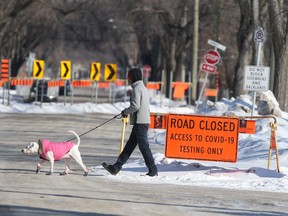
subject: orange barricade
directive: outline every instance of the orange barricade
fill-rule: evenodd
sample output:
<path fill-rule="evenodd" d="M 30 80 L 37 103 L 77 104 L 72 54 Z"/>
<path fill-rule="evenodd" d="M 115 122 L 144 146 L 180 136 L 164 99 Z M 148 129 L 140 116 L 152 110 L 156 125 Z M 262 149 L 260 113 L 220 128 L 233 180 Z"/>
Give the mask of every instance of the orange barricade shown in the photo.
<path fill-rule="evenodd" d="M 48 81 L 48 87 L 65 86 L 63 85 L 65 85 L 65 81 L 63 80 L 53 80 L 55 81 L 51 80 L 53 81 Z"/>
<path fill-rule="evenodd" d="M 5 82 L 7 82 L 9 78 L 9 59 L 2 59 L 1 62 L 1 80 Z"/>
<path fill-rule="evenodd" d="M 98 82 L 98 88 L 109 88 L 110 87 L 110 83 L 108 82 Z"/>
<path fill-rule="evenodd" d="M 279 157 L 277 143 L 277 138 L 276 134 L 277 126 L 277 120 L 275 116 L 247 116 L 243 117 L 238 117 L 240 118 L 239 127 L 239 132 L 243 133 L 248 133 L 252 134 L 252 132 L 255 133 L 255 122 L 254 124 L 253 120 L 245 120 L 246 118 L 257 119 L 269 118 L 274 120 L 273 124 L 271 121 L 270 125 L 271 129 L 270 140 L 269 152 L 268 157 L 268 165 L 267 167 L 269 170 L 270 166 L 270 162 L 272 154 L 272 150 L 275 150 L 276 155 L 277 171 L 280 172 Z M 244 132 L 243 132 L 243 128 L 246 131 Z"/>
<path fill-rule="evenodd" d="M 254 120 L 252 120 L 240 119 L 239 133 L 251 134 L 255 134 L 256 125 L 256 121 Z"/>
<path fill-rule="evenodd" d="M 72 86 L 75 87 L 91 87 L 91 81 L 89 80 L 73 80 L 72 82 Z"/>
<path fill-rule="evenodd" d="M 160 129 L 165 129 L 167 128 L 167 124 L 168 114 L 151 113 L 150 114 L 150 123 L 149 128 Z"/>
<path fill-rule="evenodd" d="M 126 80 L 116 80 L 115 82 L 114 80 L 114 85 L 117 86 L 125 86 L 126 84 Z"/>
<path fill-rule="evenodd" d="M 162 83 L 156 82 L 149 82 L 146 84 L 146 88 L 148 89 L 152 89 L 159 90 L 161 86 L 160 84 Z"/>
<path fill-rule="evenodd" d="M 174 88 L 173 98 L 183 99 L 185 95 L 185 91 L 189 88 L 190 84 L 191 83 L 179 82 L 173 82 L 172 84 L 172 88 Z"/>
<path fill-rule="evenodd" d="M 269 155 L 268 158 L 268 165 L 267 167 L 269 170 L 270 166 L 270 162 L 272 154 L 272 150 L 274 150 L 276 152 L 277 168 L 278 173 L 280 173 L 280 171 L 279 158 L 278 160 L 279 156 L 277 143 L 276 132 L 277 126 L 277 122 L 275 121 L 274 123 L 270 123 L 271 130 L 270 139 Z"/>
<path fill-rule="evenodd" d="M 211 96 L 212 97 L 216 97 L 218 93 L 218 89 L 206 89 L 205 92 L 205 96 L 207 97 Z"/>
<path fill-rule="evenodd" d="M 24 86 L 32 86 L 33 84 L 33 80 L 29 79 L 29 80 L 13 79 L 11 79 L 10 85 L 13 86 L 19 85 Z"/>

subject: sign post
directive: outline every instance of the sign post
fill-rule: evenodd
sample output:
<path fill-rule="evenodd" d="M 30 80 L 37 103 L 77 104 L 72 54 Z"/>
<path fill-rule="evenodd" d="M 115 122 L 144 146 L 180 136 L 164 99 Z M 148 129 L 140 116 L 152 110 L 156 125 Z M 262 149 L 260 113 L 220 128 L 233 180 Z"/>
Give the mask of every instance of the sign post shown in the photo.
<path fill-rule="evenodd" d="M 42 107 L 43 98 L 44 86 L 44 70 L 45 64 L 44 60 L 34 60 L 33 65 L 33 78 L 36 79 L 37 79 L 36 87 L 36 91 L 35 102 L 37 102 L 38 94 L 38 92 L 39 80 L 42 79 L 41 97 L 41 99 L 40 106 Z"/>
<path fill-rule="evenodd" d="M 93 93 L 95 90 L 95 103 L 97 103 L 98 97 L 98 83 L 100 79 L 101 75 L 101 63 L 97 62 L 91 62 L 90 67 L 90 80 L 95 81 L 93 82 L 92 91 L 92 103 L 93 101 Z"/>
<path fill-rule="evenodd" d="M 258 71 L 255 73 L 258 73 L 258 78 L 261 79 L 264 81 L 268 82 L 268 84 L 269 86 L 269 77 L 270 68 L 268 67 L 269 69 L 265 68 L 260 68 L 259 69 L 260 59 L 260 54 L 262 43 L 264 40 L 264 32 L 261 26 L 260 28 L 256 29 L 256 30 L 254 33 L 254 42 L 257 43 L 258 47 L 257 53 L 256 56 L 256 65 L 258 68 L 255 68 Z M 254 110 L 256 99 L 256 91 L 254 91 L 258 89 L 254 89 L 253 92 L 253 96 L 252 109 L 251 116 L 254 116 Z M 267 91 L 268 89 L 268 87 L 267 85 L 265 89 L 261 90 L 260 88 L 258 91 Z M 244 81 L 244 90 L 246 87 L 246 85 Z M 254 68 L 249 68 L 249 66 L 247 70 L 250 70 Z M 250 71 L 250 75 L 252 72 L 253 71 Z M 264 80 L 266 77 L 267 79 L 268 80 Z M 262 75 L 264 74 L 265 76 L 263 77 Z M 262 80 L 257 80 L 258 82 Z M 268 73 L 268 77 L 267 78 L 267 73 Z M 254 79 L 256 78 L 254 75 Z M 264 86 L 262 87 L 264 88 Z M 247 90 L 249 90 L 248 88 Z M 249 72 L 248 73 L 249 75 Z"/>
<path fill-rule="evenodd" d="M 5 83 L 6 82 L 7 82 L 8 92 L 7 96 L 8 98 L 8 103 L 7 105 L 11 104 L 10 103 L 10 59 L 2 59 L 1 62 L 1 81 Z M 3 98 L 2 102 L 4 105 L 5 89 L 6 88 L 3 88 Z"/>
<path fill-rule="evenodd" d="M 61 79 L 65 80 L 64 87 L 64 106 L 66 106 L 66 93 L 67 89 L 66 88 L 67 84 L 67 80 L 70 80 L 71 78 L 71 61 L 61 61 L 60 64 L 60 71 Z"/>
<path fill-rule="evenodd" d="M 117 76 L 117 65 L 115 64 L 105 64 L 104 69 L 104 77 L 105 81 L 113 81 L 111 82 L 110 82 L 109 99 L 110 103 L 111 101 L 111 97 L 113 93 L 113 104 L 114 102 L 114 81 L 116 80 Z"/>
<path fill-rule="evenodd" d="M 208 44 L 212 45 L 215 49 L 214 50 L 210 50 L 205 53 L 204 58 L 205 63 L 202 63 L 199 70 L 207 72 L 206 73 L 205 78 L 199 95 L 198 102 L 196 105 L 196 111 L 197 111 L 199 103 L 200 99 L 201 100 L 208 78 L 208 74 L 211 73 L 216 73 L 217 69 L 216 65 L 220 62 L 221 57 L 217 49 L 218 48 L 225 51 L 226 47 L 218 43 L 211 40 L 208 40 Z"/>

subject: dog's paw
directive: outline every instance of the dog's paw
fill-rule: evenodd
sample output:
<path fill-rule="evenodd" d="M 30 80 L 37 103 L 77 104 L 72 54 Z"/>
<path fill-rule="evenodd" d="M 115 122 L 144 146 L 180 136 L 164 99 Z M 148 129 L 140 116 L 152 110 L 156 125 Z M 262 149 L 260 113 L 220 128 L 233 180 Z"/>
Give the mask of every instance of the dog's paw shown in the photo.
<path fill-rule="evenodd" d="M 64 171 L 62 172 L 60 172 L 59 175 L 64 176 L 64 175 L 68 175 L 68 172 Z"/>
<path fill-rule="evenodd" d="M 38 174 L 41 169 L 41 166 L 37 165 L 36 170 L 36 174 Z"/>
<path fill-rule="evenodd" d="M 52 175 L 52 172 L 50 171 L 45 174 L 47 175 Z"/>

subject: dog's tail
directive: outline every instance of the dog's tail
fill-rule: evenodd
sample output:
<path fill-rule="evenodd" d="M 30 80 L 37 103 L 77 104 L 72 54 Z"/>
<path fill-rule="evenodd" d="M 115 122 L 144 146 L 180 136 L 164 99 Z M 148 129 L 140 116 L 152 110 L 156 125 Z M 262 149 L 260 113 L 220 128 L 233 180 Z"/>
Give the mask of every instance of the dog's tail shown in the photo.
<path fill-rule="evenodd" d="M 67 131 L 71 133 L 72 133 L 76 136 L 77 140 L 77 144 L 76 144 L 79 148 L 80 142 L 80 138 L 78 134 L 76 132 L 72 131 Z"/>

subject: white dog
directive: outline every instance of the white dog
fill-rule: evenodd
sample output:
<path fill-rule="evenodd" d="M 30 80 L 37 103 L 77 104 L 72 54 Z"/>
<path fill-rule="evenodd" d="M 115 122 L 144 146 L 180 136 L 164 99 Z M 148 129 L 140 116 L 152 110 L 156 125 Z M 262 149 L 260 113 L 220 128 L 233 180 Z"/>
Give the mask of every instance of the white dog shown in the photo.
<path fill-rule="evenodd" d="M 80 138 L 77 134 L 77 133 L 73 131 L 68 131 L 74 134 L 77 138 L 78 141 L 76 145 L 72 142 L 51 142 L 46 139 L 40 140 L 38 142 L 31 142 L 27 145 L 28 146 L 21 151 L 26 154 L 34 153 L 38 153 L 38 154 L 42 160 L 41 162 L 37 164 L 36 174 L 37 173 L 38 173 L 42 167 L 42 164 L 47 161 L 50 161 L 50 171 L 46 173 L 46 175 L 50 175 L 53 173 L 54 169 L 54 161 L 57 161 L 63 159 L 61 158 L 65 158 L 65 160 L 66 168 L 64 172 L 60 173 L 60 175 L 66 175 L 68 174 L 70 169 L 69 167 L 69 163 L 72 157 L 73 158 L 74 158 L 77 163 L 83 168 L 84 172 L 84 176 L 88 176 L 88 170 L 84 164 L 83 164 L 80 152 L 78 148 L 79 148 L 80 142 Z"/>

